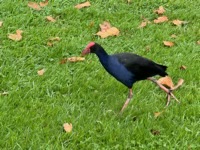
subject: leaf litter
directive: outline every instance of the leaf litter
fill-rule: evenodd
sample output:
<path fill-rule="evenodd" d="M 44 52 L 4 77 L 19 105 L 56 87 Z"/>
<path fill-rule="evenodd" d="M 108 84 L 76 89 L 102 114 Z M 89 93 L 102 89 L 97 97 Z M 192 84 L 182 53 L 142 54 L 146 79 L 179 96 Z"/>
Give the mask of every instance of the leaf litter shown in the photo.
<path fill-rule="evenodd" d="M 170 47 L 174 46 L 174 43 L 170 41 L 163 41 L 163 44 L 168 47 Z"/>
<path fill-rule="evenodd" d="M 56 18 L 55 20 L 52 16 L 46 16 L 46 19 L 50 22 L 56 22 Z"/>
<path fill-rule="evenodd" d="M 23 31 L 18 29 L 17 31 L 16 29 L 16 34 L 10 34 L 9 33 L 8 38 L 14 41 L 20 41 L 22 39 L 22 35 Z"/>
<path fill-rule="evenodd" d="M 3 21 L 0 21 L 0 27 L 4 26 L 3 25 Z"/>
<path fill-rule="evenodd" d="M 71 123 L 64 123 L 63 125 L 64 131 L 68 133 L 71 132 L 73 127 Z"/>
<path fill-rule="evenodd" d="M 80 57 L 72 56 L 74 57 L 64 58 L 60 61 L 60 64 L 64 64 L 68 62 L 78 62 L 85 61 L 85 57 Z"/>
<path fill-rule="evenodd" d="M 28 2 L 28 6 L 33 9 L 38 11 L 42 10 L 41 9 L 40 5 L 35 2 Z"/>
<path fill-rule="evenodd" d="M 107 38 L 109 36 L 118 36 L 120 31 L 115 27 L 112 27 L 110 23 L 106 21 L 104 21 L 103 24 L 98 25 L 100 26 L 100 31 L 95 34 L 99 36 L 102 38 Z"/>
<path fill-rule="evenodd" d="M 172 77 L 167 76 L 165 77 L 163 77 L 159 78 L 158 83 L 162 84 L 164 86 L 172 91 L 175 90 L 181 86 L 183 86 L 181 85 L 185 82 L 184 81 L 183 79 L 179 79 L 178 83 L 175 85 L 174 84 L 171 78 Z"/>
<path fill-rule="evenodd" d="M 39 76 L 42 76 L 45 72 L 45 70 L 43 69 L 39 70 L 37 72 Z"/>
<path fill-rule="evenodd" d="M 180 68 L 182 70 L 186 70 L 188 68 L 184 65 L 181 65 Z"/>
<path fill-rule="evenodd" d="M 154 13 L 158 13 L 156 14 L 161 15 L 165 12 L 165 10 L 163 6 L 159 6 L 159 8 L 155 10 L 154 9 Z"/>
<path fill-rule="evenodd" d="M 48 5 L 48 0 L 43 1 L 45 2 L 40 2 L 39 4 L 35 2 L 28 2 L 28 7 L 29 7 L 35 10 L 39 11 L 43 8 L 40 7 L 44 7 Z"/>
<path fill-rule="evenodd" d="M 75 8 L 80 9 L 82 8 L 91 6 L 90 2 L 89 1 L 85 1 L 87 2 L 81 3 L 76 5 Z"/>
<path fill-rule="evenodd" d="M 47 46 L 48 46 L 52 47 L 55 43 L 61 40 L 60 37 L 52 37 L 48 39 Z"/>
<path fill-rule="evenodd" d="M 41 2 L 39 3 L 40 7 L 44 7 L 48 5 L 48 0 L 43 1 L 45 2 Z"/>
<path fill-rule="evenodd" d="M 154 20 L 154 23 L 158 24 L 159 23 L 167 22 L 168 21 L 168 17 L 166 16 L 160 16 L 162 17 L 158 17 L 158 18 Z"/>

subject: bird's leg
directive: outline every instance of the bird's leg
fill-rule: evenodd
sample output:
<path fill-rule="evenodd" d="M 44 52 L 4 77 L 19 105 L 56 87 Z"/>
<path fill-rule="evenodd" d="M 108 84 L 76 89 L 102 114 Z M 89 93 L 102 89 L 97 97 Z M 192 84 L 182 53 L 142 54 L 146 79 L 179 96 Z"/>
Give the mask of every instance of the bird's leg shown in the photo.
<path fill-rule="evenodd" d="M 129 89 L 128 97 L 125 102 L 120 112 L 121 114 L 123 111 L 127 106 L 133 96 L 133 94 L 132 89 Z"/>
<path fill-rule="evenodd" d="M 167 101 L 166 108 L 168 106 L 170 102 L 170 98 L 172 97 L 179 103 L 181 102 L 176 98 L 172 92 L 172 90 L 168 89 L 158 82 L 155 78 L 150 77 L 148 78 L 147 79 L 153 82 L 158 85 L 161 89 L 167 93 Z"/>

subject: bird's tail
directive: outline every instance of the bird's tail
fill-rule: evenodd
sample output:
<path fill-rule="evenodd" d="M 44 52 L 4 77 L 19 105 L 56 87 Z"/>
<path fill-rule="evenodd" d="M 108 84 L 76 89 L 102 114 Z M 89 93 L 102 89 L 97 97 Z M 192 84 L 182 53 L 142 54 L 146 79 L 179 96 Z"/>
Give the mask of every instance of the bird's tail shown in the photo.
<path fill-rule="evenodd" d="M 161 76 L 165 76 L 169 74 L 166 73 L 167 67 L 167 66 L 162 65 L 158 64 L 159 68 L 160 72 L 159 70 L 159 75 Z"/>

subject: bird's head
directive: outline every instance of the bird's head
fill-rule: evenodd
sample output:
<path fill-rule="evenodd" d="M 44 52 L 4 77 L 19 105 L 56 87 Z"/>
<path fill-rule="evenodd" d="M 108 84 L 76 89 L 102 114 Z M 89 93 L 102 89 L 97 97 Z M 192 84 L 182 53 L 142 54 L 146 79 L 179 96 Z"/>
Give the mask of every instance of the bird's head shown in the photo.
<path fill-rule="evenodd" d="M 82 52 L 82 56 L 86 55 L 90 53 L 95 53 L 96 47 L 96 43 L 94 42 L 90 42 Z"/>

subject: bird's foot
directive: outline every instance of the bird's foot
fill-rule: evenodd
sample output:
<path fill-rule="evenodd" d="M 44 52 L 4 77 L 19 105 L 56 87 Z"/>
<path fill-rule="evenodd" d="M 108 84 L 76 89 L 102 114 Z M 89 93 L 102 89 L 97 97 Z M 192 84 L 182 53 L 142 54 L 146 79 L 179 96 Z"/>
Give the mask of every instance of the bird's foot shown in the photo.
<path fill-rule="evenodd" d="M 165 107 L 169 107 L 168 106 L 171 100 L 171 97 L 175 99 L 179 104 L 181 102 L 176 98 L 172 92 L 174 90 L 169 90 L 169 92 L 167 94 L 167 102 Z"/>
<path fill-rule="evenodd" d="M 179 104 L 181 102 L 176 98 L 172 92 L 177 89 L 181 84 L 182 86 L 182 82 L 179 86 L 179 83 L 178 86 L 174 87 L 173 89 L 169 89 L 164 86 L 158 82 L 155 78 L 149 77 L 151 78 L 146 78 L 149 80 L 153 82 L 157 85 L 158 85 L 160 89 L 161 89 L 165 92 L 167 93 L 167 102 L 165 107 L 167 107 L 169 104 L 171 100 L 171 97 L 175 99 Z"/>

